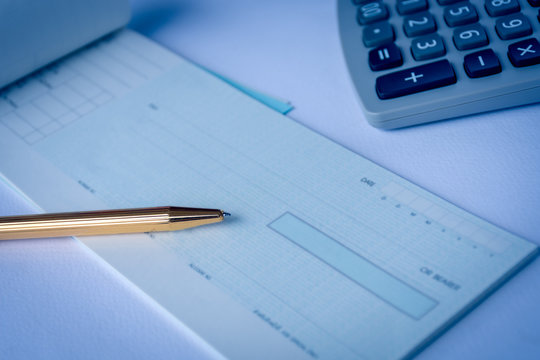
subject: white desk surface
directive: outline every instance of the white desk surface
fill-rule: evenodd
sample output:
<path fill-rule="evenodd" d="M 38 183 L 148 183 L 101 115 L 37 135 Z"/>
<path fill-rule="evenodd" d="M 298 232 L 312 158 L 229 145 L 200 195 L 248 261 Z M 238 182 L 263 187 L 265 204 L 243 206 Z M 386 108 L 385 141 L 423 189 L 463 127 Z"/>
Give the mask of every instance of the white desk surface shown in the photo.
<path fill-rule="evenodd" d="M 459 206 L 540 245 L 540 105 L 536 105 L 394 131 L 383 131 L 372 128 L 364 120 L 344 63 L 337 28 L 336 4 L 332 1 L 264 1 L 234 0 L 225 2 L 214 0 L 132 0 L 133 16 L 130 27 L 197 63 L 254 88 L 292 101 L 296 109 L 290 113 L 290 117 Z M 0 358 L 202 358 L 214 356 L 213 350 L 89 250 L 76 241 L 44 240 L 40 241 L 13 241 L 0 243 Z M 419 359 L 475 359 L 538 358 L 540 349 L 540 260 L 535 260 L 419 355 Z M 10 189 L 0 185 L 0 215 L 23 213 L 27 208 Z"/>

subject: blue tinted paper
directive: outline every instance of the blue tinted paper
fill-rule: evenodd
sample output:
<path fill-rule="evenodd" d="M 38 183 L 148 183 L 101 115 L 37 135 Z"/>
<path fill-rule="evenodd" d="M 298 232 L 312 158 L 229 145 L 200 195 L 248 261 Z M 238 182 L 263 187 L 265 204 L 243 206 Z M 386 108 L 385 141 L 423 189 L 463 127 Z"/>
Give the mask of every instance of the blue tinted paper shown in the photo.
<path fill-rule="evenodd" d="M 415 319 L 419 319 L 436 306 L 437 302 L 405 283 L 396 278 L 345 246 L 290 213 L 286 213 L 268 225 L 272 229 L 279 233 L 316 257 L 392 306 Z"/>
<path fill-rule="evenodd" d="M 411 355 L 480 300 L 536 254 L 536 246 L 458 208 L 302 126 L 140 36 L 128 31 L 69 58 L 29 80 L 24 89 L 8 89 L 0 103 L 0 170 L 7 179 L 47 212 L 168 205 L 221 208 L 234 215 L 222 223 L 178 232 L 79 238 L 118 270 L 227 357 L 235 359 L 394 359 Z"/>
<path fill-rule="evenodd" d="M 282 114 L 286 114 L 290 112 L 294 107 L 290 103 L 268 95 L 241 84 L 233 80 L 222 75 L 206 69 L 210 73 L 231 85 L 241 91 Z"/>

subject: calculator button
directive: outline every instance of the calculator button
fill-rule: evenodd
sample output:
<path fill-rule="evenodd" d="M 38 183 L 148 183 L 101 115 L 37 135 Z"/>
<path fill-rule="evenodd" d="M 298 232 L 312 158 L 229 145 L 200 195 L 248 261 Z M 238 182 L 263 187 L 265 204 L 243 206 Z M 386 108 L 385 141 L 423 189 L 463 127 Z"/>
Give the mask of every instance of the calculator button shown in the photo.
<path fill-rule="evenodd" d="M 410 14 L 421 11 L 426 10 L 427 10 L 428 6 L 427 0 L 398 0 L 397 3 L 396 7 L 399 14 L 402 15 Z"/>
<path fill-rule="evenodd" d="M 471 4 L 467 2 L 462 2 L 446 7 L 444 11 L 444 17 L 445 21 L 449 27 L 452 27 L 464 25 L 476 22 L 478 19 L 478 15 L 475 7 Z"/>
<path fill-rule="evenodd" d="M 370 68 L 375 71 L 378 71 L 392 68 L 400 66 L 403 64 L 403 61 L 400 49 L 396 45 L 392 43 L 391 44 L 385 45 L 375 49 L 371 50 L 368 55 Z"/>
<path fill-rule="evenodd" d="M 532 32 L 532 28 L 530 22 L 523 14 L 519 13 L 506 16 L 497 20 L 495 28 L 497 33 L 500 38 L 504 40 L 513 39 L 530 35 Z"/>
<path fill-rule="evenodd" d="M 445 86 L 456 83 L 456 77 L 452 65 L 446 60 L 439 61 L 403 70 L 381 76 L 376 79 L 376 88 L 379 98 L 384 99 L 389 99 Z"/>
<path fill-rule="evenodd" d="M 453 40 L 455 45 L 458 50 L 465 50 L 472 49 L 487 45 L 489 42 L 488 38 L 484 29 L 480 24 L 476 24 L 455 28 L 453 35 Z"/>
<path fill-rule="evenodd" d="M 508 56 L 512 64 L 516 67 L 521 67 L 533 65 L 540 63 L 540 43 L 534 38 L 532 38 L 509 45 L 508 50 Z"/>
<path fill-rule="evenodd" d="M 438 0 L 436 1 L 440 4 L 438 5 L 444 5 L 442 6 L 452 4 L 463 0 Z"/>
<path fill-rule="evenodd" d="M 379 1 L 372 1 L 365 3 L 358 8 L 357 18 L 358 24 L 363 25 L 370 24 L 378 21 L 387 19 L 389 15 L 386 5 Z"/>
<path fill-rule="evenodd" d="M 501 16 L 520 11 L 520 6 L 518 0 L 485 0 L 485 8 L 488 14 L 493 17 Z"/>
<path fill-rule="evenodd" d="M 464 61 L 464 67 L 466 72 L 469 77 L 473 78 L 477 78 L 492 75 L 501 72 L 501 65 L 498 58 L 494 52 L 494 51 L 490 49 L 479 51 L 465 56 Z"/>
<path fill-rule="evenodd" d="M 371 25 L 365 27 L 363 31 L 363 41 L 366 47 L 373 47 L 382 45 L 393 42 L 395 38 L 393 27 L 389 23 L 385 22 L 378 22 L 378 23 Z"/>
<path fill-rule="evenodd" d="M 425 12 L 417 14 L 411 15 L 404 18 L 404 31 L 407 37 L 412 37 L 427 34 L 436 31 L 437 27 L 435 21 L 433 17 L 430 13 Z"/>
<path fill-rule="evenodd" d="M 429 34 L 431 35 L 422 36 L 414 39 L 411 44 L 411 51 L 413 56 L 415 60 L 424 60 L 431 59 L 442 56 L 446 53 L 446 51 L 443 40 L 439 35 L 435 34 Z"/>

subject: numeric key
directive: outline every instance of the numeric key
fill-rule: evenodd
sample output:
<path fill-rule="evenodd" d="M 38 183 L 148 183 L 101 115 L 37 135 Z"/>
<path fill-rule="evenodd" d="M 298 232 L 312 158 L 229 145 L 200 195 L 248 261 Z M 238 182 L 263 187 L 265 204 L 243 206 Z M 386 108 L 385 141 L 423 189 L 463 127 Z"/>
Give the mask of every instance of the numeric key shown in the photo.
<path fill-rule="evenodd" d="M 389 15 L 388 10 L 385 4 L 380 1 L 372 1 L 366 3 L 362 5 L 358 8 L 357 18 L 358 24 L 363 25 L 370 24 L 378 21 L 387 19 Z"/>
<path fill-rule="evenodd" d="M 427 0 L 398 0 L 397 3 L 396 7 L 399 14 L 402 15 L 410 14 L 421 11 L 426 10 L 427 10 L 428 7 Z"/>
<path fill-rule="evenodd" d="M 458 50 L 466 50 L 480 47 L 488 44 L 489 42 L 487 35 L 483 27 L 479 24 L 470 25 L 454 29 L 453 40 L 455 45 Z"/>
<path fill-rule="evenodd" d="M 532 33 L 532 28 L 530 23 L 528 19 L 523 14 L 519 13 L 506 16 L 497 20 L 495 28 L 497 33 L 500 38 L 504 40 L 527 36 Z"/>
<path fill-rule="evenodd" d="M 437 28 L 435 20 L 431 14 L 427 12 L 407 16 L 404 20 L 404 31 L 407 37 L 412 37 L 427 34 L 433 32 L 435 32 Z"/>
<path fill-rule="evenodd" d="M 518 0 L 485 0 L 485 8 L 488 14 L 493 17 L 496 17 L 520 11 L 520 6 Z"/>
<path fill-rule="evenodd" d="M 471 4 L 467 2 L 462 2 L 457 4 L 446 7 L 444 11 L 444 17 L 445 21 L 449 27 L 452 27 L 464 25 L 476 22 L 478 19 L 478 15 L 475 7 Z"/>
<path fill-rule="evenodd" d="M 413 39 L 411 46 L 411 51 L 413 56 L 415 60 L 424 60 L 431 59 L 442 56 L 446 53 L 446 51 L 443 40 L 439 35 L 435 34 L 431 34 L 429 35 L 423 36 Z"/>

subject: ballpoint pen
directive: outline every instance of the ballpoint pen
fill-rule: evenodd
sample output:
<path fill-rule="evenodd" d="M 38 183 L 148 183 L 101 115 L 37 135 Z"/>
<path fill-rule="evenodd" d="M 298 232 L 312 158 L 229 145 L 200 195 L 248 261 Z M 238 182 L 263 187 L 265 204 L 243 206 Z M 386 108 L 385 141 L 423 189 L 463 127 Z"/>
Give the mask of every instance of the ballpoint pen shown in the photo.
<path fill-rule="evenodd" d="M 152 208 L 144 208 L 79 212 L 42 214 L 0 217 L 0 240 L 70 236 L 79 236 L 130 233 L 179 230 L 222 221 L 229 214 L 217 209 L 208 209 L 173 207 L 154 207 Z"/>

